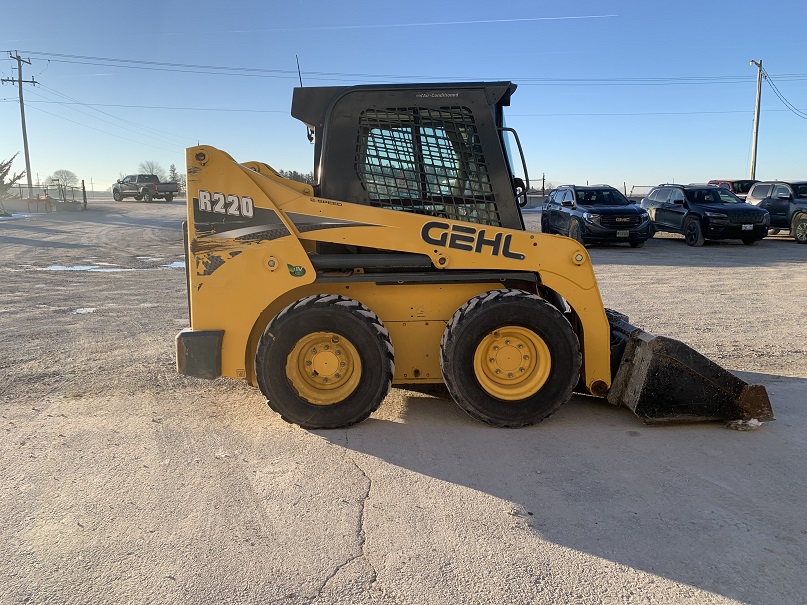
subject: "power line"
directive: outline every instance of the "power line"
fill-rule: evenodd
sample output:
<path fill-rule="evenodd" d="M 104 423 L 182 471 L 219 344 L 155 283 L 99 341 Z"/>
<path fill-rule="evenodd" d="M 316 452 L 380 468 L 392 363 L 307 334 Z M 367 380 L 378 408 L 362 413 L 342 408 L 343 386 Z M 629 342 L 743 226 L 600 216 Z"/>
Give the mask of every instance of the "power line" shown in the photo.
<path fill-rule="evenodd" d="M 299 76 L 295 70 L 290 70 L 163 62 L 31 51 L 25 51 L 30 55 L 48 58 L 52 61 L 108 67 L 172 72 L 288 79 L 295 79 Z M 685 76 L 683 77 L 633 77 L 611 78 L 535 78 L 523 77 L 510 79 L 524 86 L 558 85 L 567 86 L 651 86 L 725 84 L 735 84 L 746 83 L 753 78 L 746 76 Z M 421 80 L 424 76 L 311 71 L 306 73 L 307 77 L 321 76 L 313 79 L 370 79 L 377 82 L 382 79 L 399 80 Z M 781 81 L 796 81 L 807 80 L 807 73 L 781 74 L 775 76 Z M 463 77 L 452 76 L 436 78 L 440 81 L 463 81 Z"/>
<path fill-rule="evenodd" d="M 98 109 L 60 92 L 50 87 L 42 85 L 41 88 L 63 98 L 67 99 L 71 102 L 49 101 L 67 106 L 74 110 L 117 127 L 135 132 L 130 129 L 102 119 L 72 107 L 72 105 L 77 104 L 86 107 L 91 110 L 142 130 L 150 131 L 159 137 L 164 139 L 166 143 L 171 143 L 171 137 L 177 141 L 186 141 L 191 137 L 184 137 L 177 135 L 172 135 L 163 131 L 128 120 L 114 115 L 105 111 Z"/>
<path fill-rule="evenodd" d="M 32 109 L 75 124 L 93 130 L 124 140 L 156 149 L 173 153 L 177 152 L 177 149 L 168 149 L 126 138 L 116 134 L 81 123 L 47 111 L 35 106 L 31 106 Z"/>
<path fill-rule="evenodd" d="M 807 119 L 807 113 L 800 110 L 790 103 L 779 90 L 773 82 L 769 75 L 765 70 L 760 67 L 768 83 L 776 95 L 788 109 L 798 117 L 803 119 Z"/>

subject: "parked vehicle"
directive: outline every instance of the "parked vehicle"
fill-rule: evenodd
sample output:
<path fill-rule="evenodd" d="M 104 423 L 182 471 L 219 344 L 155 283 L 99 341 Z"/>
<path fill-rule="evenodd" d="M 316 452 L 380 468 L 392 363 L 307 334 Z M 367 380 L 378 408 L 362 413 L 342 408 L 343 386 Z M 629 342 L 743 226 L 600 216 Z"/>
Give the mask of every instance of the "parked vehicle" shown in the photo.
<path fill-rule="evenodd" d="M 637 205 L 628 200 L 618 189 L 605 185 L 585 186 L 567 185 L 558 188 L 550 193 L 542 208 L 541 224 L 543 232 L 566 235 L 584 244 L 599 243 L 629 243 L 631 247 L 640 248 L 651 235 L 649 215 Z"/>
<path fill-rule="evenodd" d="M 784 182 L 780 181 L 757 182 L 752 188 L 747 198 L 748 202 L 768 211 L 770 215 L 771 227 L 770 234 L 775 235 L 781 230 L 790 230 L 790 234 L 794 237 L 797 243 L 807 244 L 807 181 Z"/>
<path fill-rule="evenodd" d="M 726 189 L 712 185 L 688 185 L 666 184 L 655 187 L 641 203 L 641 207 L 648 211 L 653 222 L 654 230 L 683 234 L 688 245 L 701 247 L 706 239 L 740 239 L 744 244 L 751 245 L 756 244 L 767 235 L 770 217 L 767 211 L 744 202 Z"/>
<path fill-rule="evenodd" d="M 179 193 L 179 185 L 175 182 L 161 182 L 157 176 L 152 174 L 139 174 L 137 175 L 129 175 L 117 181 L 112 187 L 113 199 L 118 202 L 127 197 L 133 197 L 138 201 L 142 200 L 146 202 L 150 202 L 154 199 L 163 199 L 167 202 L 171 202 L 175 194 Z"/>
<path fill-rule="evenodd" d="M 708 182 L 708 184 L 716 185 L 729 190 L 742 200 L 746 199 L 747 194 L 753 185 L 758 180 L 750 179 L 729 180 L 719 179 L 713 179 Z"/>

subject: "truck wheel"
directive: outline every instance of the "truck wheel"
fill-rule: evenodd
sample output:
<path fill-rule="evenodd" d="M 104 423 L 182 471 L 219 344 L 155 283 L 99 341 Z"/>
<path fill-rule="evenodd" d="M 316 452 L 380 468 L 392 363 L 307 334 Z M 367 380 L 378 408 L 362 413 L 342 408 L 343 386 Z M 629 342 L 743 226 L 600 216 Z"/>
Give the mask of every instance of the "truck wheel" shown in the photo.
<path fill-rule="evenodd" d="M 695 247 L 701 246 L 704 244 L 705 238 L 703 234 L 701 224 L 698 218 L 694 217 L 689 217 L 684 224 L 684 235 L 687 245 Z"/>
<path fill-rule="evenodd" d="M 152 200 L 152 194 L 149 190 L 145 190 L 142 195 L 143 199 L 146 203 L 150 203 Z"/>
<path fill-rule="evenodd" d="M 488 292 L 472 298 L 456 312 L 446 326 L 441 344 L 441 367 L 446 386 L 458 405 L 472 417 L 498 427 L 520 427 L 538 422 L 549 416 L 571 397 L 572 391 L 579 380 L 582 358 L 577 337 L 567 319 L 551 304 L 535 295 L 518 290 L 507 289 Z"/>
<path fill-rule="evenodd" d="M 142 196 L 140 195 L 135 195 L 134 198 L 136 201 L 140 201 L 142 200 Z"/>
<path fill-rule="evenodd" d="M 171 202 L 173 199 L 173 195 L 172 193 L 169 193 L 165 194 L 164 198 L 166 202 Z"/>
<path fill-rule="evenodd" d="M 758 244 L 761 240 L 761 238 L 755 236 L 753 237 L 745 237 L 741 238 L 744 245 L 754 245 Z"/>
<path fill-rule="evenodd" d="M 340 295 L 313 295 L 291 304 L 278 314 L 268 325 L 258 344 L 255 367 L 258 384 L 270 407 L 285 420 L 307 429 L 326 429 L 346 427 L 362 421 L 378 408 L 390 390 L 394 373 L 394 352 L 388 332 L 377 315 L 358 301 Z"/>
<path fill-rule="evenodd" d="M 796 242 L 800 244 L 807 244 L 807 216 L 802 215 L 794 219 L 791 230 Z"/>
<path fill-rule="evenodd" d="M 772 235 L 773 236 L 777 235 L 780 231 L 779 229 L 769 229 L 768 231 L 768 235 Z"/>
<path fill-rule="evenodd" d="M 120 191 L 118 190 L 114 190 L 113 193 L 113 197 L 114 201 L 118 202 L 122 201 L 122 197 Z"/>

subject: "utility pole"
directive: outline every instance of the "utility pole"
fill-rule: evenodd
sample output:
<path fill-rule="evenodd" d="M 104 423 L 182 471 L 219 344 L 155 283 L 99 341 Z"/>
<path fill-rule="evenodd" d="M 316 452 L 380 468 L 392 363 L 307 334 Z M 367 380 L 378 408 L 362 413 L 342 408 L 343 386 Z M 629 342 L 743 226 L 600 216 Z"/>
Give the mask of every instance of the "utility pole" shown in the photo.
<path fill-rule="evenodd" d="M 762 60 L 757 61 L 750 60 L 750 65 L 755 65 L 758 69 L 756 96 L 756 101 L 754 119 L 754 123 L 751 160 L 749 175 L 749 179 L 755 179 L 755 175 L 757 152 L 757 148 L 759 125 L 761 97 L 761 87 L 763 75 Z"/>
<path fill-rule="evenodd" d="M 22 83 L 38 84 L 34 78 L 30 80 L 23 80 L 22 65 L 24 63 L 31 65 L 30 59 L 22 59 L 19 54 L 15 52 L 16 54 L 9 53 L 10 57 L 17 60 L 18 66 L 18 78 L 3 78 L 0 82 L 4 83 L 6 82 L 17 83 L 19 86 L 19 97 L 25 160 L 28 191 L 27 197 L 31 198 L 32 180 L 29 153 L 27 135 L 24 106 L 23 90 Z"/>

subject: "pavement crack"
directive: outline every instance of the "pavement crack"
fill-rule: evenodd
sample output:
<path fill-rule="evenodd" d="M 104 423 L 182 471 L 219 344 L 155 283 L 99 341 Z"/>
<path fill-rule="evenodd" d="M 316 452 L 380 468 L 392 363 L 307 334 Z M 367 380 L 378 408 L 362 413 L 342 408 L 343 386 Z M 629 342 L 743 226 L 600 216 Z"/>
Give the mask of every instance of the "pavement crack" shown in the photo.
<path fill-rule="evenodd" d="M 373 486 L 372 478 L 367 473 L 352 456 L 347 456 L 365 480 L 365 489 L 359 499 L 359 511 L 357 522 L 356 534 L 358 541 L 358 552 L 336 567 L 325 579 L 310 603 L 314 603 L 321 598 L 326 598 L 325 594 L 330 585 L 341 571 L 357 561 L 363 560 L 370 570 L 369 577 L 365 584 L 364 590 L 368 592 L 372 590 L 378 579 L 377 570 L 369 559 L 365 550 L 367 535 L 365 524 L 366 518 L 365 514 L 367 505 Z"/>

